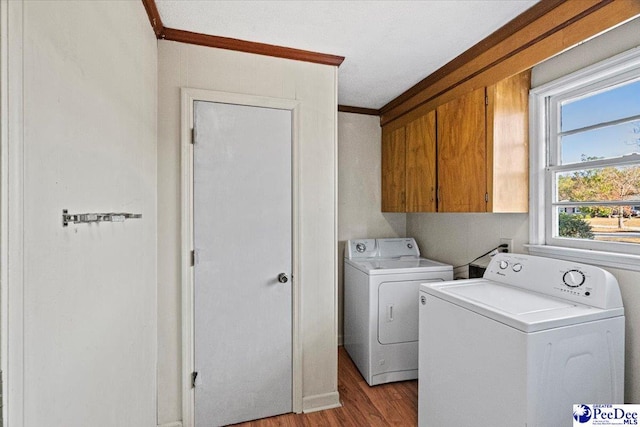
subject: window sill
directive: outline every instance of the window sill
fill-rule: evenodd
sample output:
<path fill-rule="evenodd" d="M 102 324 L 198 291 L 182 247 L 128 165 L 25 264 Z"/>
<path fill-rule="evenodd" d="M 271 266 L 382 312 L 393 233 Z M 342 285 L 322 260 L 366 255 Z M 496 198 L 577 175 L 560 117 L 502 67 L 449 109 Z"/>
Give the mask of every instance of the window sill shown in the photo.
<path fill-rule="evenodd" d="M 524 245 L 528 250 L 531 255 L 535 255 L 558 258 L 573 261 L 601 266 L 640 272 L 640 255 L 635 255 L 619 253 L 580 249 L 543 245 L 528 244 Z"/>

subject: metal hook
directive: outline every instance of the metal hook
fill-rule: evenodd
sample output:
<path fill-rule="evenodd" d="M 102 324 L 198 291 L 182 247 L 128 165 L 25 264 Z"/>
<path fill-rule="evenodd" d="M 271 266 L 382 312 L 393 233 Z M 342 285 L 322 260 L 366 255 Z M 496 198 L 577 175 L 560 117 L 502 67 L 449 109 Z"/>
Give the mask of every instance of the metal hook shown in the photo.
<path fill-rule="evenodd" d="M 75 224 L 80 223 L 105 222 L 123 222 L 127 219 L 135 219 L 142 218 L 142 214 L 124 213 L 91 213 L 73 214 L 69 214 L 67 209 L 63 209 L 62 214 L 62 223 L 63 227 L 68 226 L 70 222 Z"/>

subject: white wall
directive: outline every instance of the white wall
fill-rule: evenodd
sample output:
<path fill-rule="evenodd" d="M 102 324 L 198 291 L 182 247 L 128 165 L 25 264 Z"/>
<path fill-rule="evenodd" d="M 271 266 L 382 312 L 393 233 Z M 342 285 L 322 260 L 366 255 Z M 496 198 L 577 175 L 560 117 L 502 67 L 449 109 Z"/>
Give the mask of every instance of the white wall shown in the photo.
<path fill-rule="evenodd" d="M 186 87 L 297 100 L 301 101 L 300 134 L 301 235 L 302 247 L 301 273 L 302 305 L 303 395 L 305 410 L 338 404 L 337 381 L 337 360 L 336 219 L 336 189 L 337 149 L 336 145 L 337 71 L 335 67 L 165 41 L 159 43 L 159 60 L 158 219 L 159 223 L 158 252 L 158 313 L 159 317 L 158 340 L 158 424 L 172 423 L 182 419 L 181 370 L 181 342 L 180 200 L 180 87 Z"/>
<path fill-rule="evenodd" d="M 3 349 L 7 402 L 7 424 L 13 427 L 68 426 L 153 426 L 156 422 L 156 149 L 157 46 L 143 6 L 140 2 L 85 1 L 8 1 L 2 8 L 9 11 L 8 95 L 9 116 L 3 117 L 3 125 L 9 127 L 9 135 L 3 134 L 3 191 L 3 233 L 3 253 L 7 243 L 8 260 L 3 257 L 3 270 L 8 267 L 8 286 L 4 281 L 3 315 L 7 316 L 8 347 Z M 120 223 L 80 224 L 62 228 L 61 215 L 64 208 L 73 213 L 106 211 L 142 213 L 143 218 Z"/>
<path fill-rule="evenodd" d="M 361 238 L 394 237 L 404 237 L 406 226 L 406 215 L 401 213 L 381 213 L 381 130 L 379 117 L 375 116 L 347 113 L 338 113 L 338 165 L 339 169 L 338 180 L 338 255 L 339 335 L 339 341 L 342 345 L 343 327 L 343 262 L 345 242 L 350 239 Z"/>
<path fill-rule="evenodd" d="M 533 68 L 532 73 L 532 87 L 536 87 L 572 72 L 583 68 L 627 50 L 640 47 L 640 17 L 559 55 Z M 640 273 L 608 268 L 604 267 L 617 277 L 621 289 L 626 319 L 625 392 L 625 399 L 627 403 L 640 403 L 640 327 Z"/>
<path fill-rule="evenodd" d="M 514 242 L 514 252 L 523 252 L 523 244 L 528 243 L 528 214 L 456 213 L 417 213 L 407 215 L 407 235 L 415 237 L 419 245 L 423 256 L 456 266 L 465 265 L 474 259 L 500 244 L 500 238 L 512 238 Z M 465 269 L 455 270 L 455 277 L 467 277 Z"/>

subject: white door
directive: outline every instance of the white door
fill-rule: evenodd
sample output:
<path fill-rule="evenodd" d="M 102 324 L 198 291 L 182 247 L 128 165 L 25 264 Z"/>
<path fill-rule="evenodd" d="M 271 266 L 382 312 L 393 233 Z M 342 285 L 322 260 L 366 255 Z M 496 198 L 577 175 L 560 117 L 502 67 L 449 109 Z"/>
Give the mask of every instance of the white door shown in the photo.
<path fill-rule="evenodd" d="M 195 368 L 197 375 L 195 393 L 195 427 L 218 426 L 285 413 L 292 411 L 292 305 L 291 283 L 292 257 L 292 112 L 287 110 L 197 101 L 194 106 L 194 242 L 196 257 L 194 290 Z M 286 283 L 279 281 L 279 274 L 285 275 Z"/>

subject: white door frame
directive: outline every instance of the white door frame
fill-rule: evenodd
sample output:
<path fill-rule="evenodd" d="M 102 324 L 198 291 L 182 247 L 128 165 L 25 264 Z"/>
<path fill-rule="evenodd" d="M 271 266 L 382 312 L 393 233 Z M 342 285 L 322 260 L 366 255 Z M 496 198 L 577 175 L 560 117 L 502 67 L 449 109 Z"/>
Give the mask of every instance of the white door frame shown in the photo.
<path fill-rule="evenodd" d="M 24 222 L 24 143 L 23 82 L 23 1 L 0 0 L 0 241 L 2 249 L 0 253 L 0 317 L 1 328 L 0 355 L 3 374 L 2 410 L 3 426 L 21 427 L 24 423 Z"/>
<path fill-rule="evenodd" d="M 299 224 L 299 187 L 299 110 L 300 102 L 296 100 L 276 98 L 189 88 L 181 88 L 181 250 L 182 300 L 182 427 L 194 427 L 195 398 L 191 375 L 194 370 L 194 269 L 191 265 L 191 252 L 194 248 L 193 237 L 193 158 L 192 131 L 194 124 L 194 101 L 213 102 L 288 110 L 292 112 L 292 294 L 292 410 L 297 413 L 302 412 L 302 358 L 300 310 L 301 306 L 300 265 L 301 258 Z"/>

